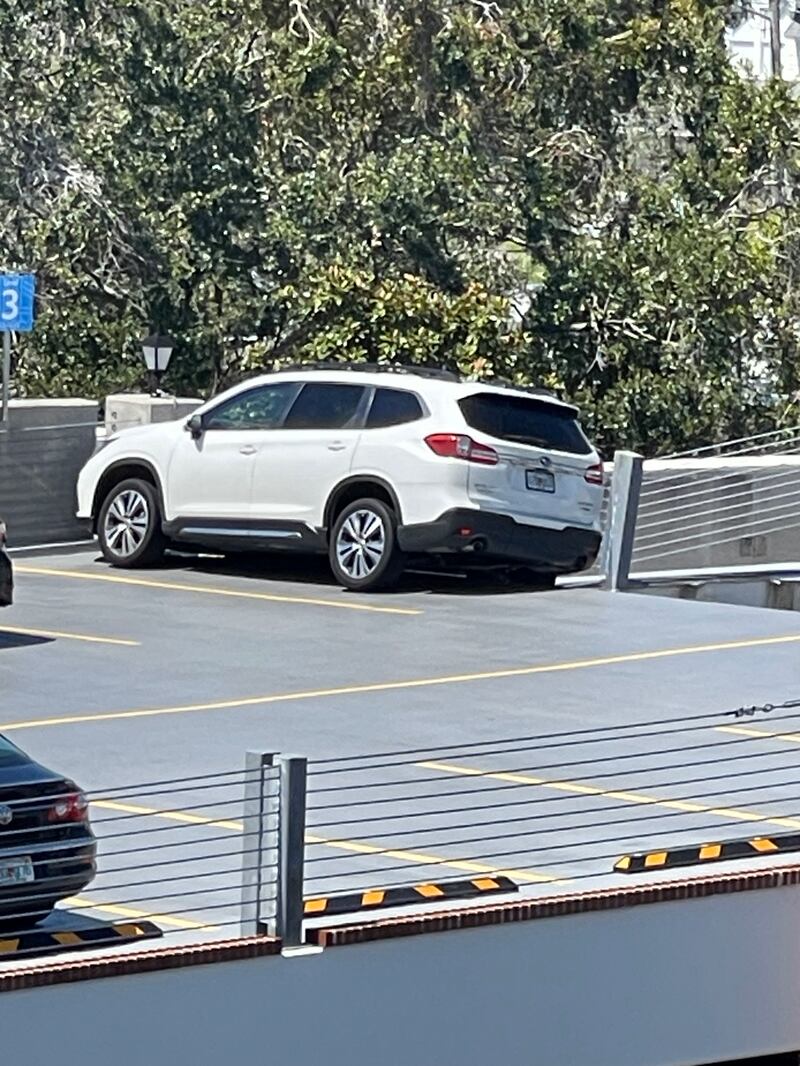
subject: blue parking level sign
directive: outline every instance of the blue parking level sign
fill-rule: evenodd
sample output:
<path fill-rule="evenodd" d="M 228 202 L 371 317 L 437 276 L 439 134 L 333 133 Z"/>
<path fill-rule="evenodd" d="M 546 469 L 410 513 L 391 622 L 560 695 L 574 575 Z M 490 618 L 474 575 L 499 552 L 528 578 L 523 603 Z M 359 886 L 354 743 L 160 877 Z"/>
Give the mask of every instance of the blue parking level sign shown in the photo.
<path fill-rule="evenodd" d="M 33 327 L 34 314 L 35 274 L 0 274 L 0 331 L 30 331 Z"/>

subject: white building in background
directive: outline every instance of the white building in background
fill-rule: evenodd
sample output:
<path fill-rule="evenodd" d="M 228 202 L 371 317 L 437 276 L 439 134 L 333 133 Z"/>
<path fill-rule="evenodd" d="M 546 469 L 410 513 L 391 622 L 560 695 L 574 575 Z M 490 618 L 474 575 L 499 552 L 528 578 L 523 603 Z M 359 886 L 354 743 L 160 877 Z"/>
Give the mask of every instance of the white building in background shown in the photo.
<path fill-rule="evenodd" d="M 771 55 L 769 7 L 769 0 L 753 0 L 749 5 L 752 15 L 728 35 L 730 48 L 734 57 L 760 79 L 771 77 Z M 800 80 L 800 0 L 781 0 L 781 50 L 782 76 L 788 80 Z"/>

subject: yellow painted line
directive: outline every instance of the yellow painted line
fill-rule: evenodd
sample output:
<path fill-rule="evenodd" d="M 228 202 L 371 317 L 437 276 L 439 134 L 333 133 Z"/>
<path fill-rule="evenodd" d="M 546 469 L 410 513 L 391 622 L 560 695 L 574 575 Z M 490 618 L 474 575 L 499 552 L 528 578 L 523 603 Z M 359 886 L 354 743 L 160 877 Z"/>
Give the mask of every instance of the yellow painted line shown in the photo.
<path fill-rule="evenodd" d="M 789 828 L 800 829 L 800 819 L 768 815 L 760 812 L 711 806 L 687 801 L 653 797 L 645 794 L 604 788 L 582 783 L 546 779 L 518 773 L 485 771 L 477 768 L 440 762 L 427 761 L 413 764 L 418 767 L 439 772 L 484 778 L 534 786 L 557 791 L 619 800 L 633 804 L 648 805 L 693 813 L 703 813 L 739 821 L 757 821 Z"/>
<path fill-rule="evenodd" d="M 431 898 L 440 897 L 445 894 L 443 889 L 433 884 L 423 884 L 421 885 L 414 886 L 416 892 L 426 898 Z"/>
<path fill-rule="evenodd" d="M 264 593 L 247 590 L 238 590 L 176 582 L 154 580 L 104 573 L 91 573 L 83 571 L 26 565 L 15 565 L 15 572 L 41 576 L 53 576 L 92 581 L 101 581 L 175 591 L 291 604 L 317 606 L 376 613 L 404 615 L 419 615 L 423 613 L 422 609 L 393 607 L 312 597 Z"/>
<path fill-rule="evenodd" d="M 385 891 L 373 889 L 364 892 L 362 896 L 362 906 L 378 905 L 384 902 L 385 896 Z"/>
<path fill-rule="evenodd" d="M 0 633 L 8 633 L 14 635 L 24 635 L 49 639 L 64 639 L 92 643 L 131 647 L 141 646 L 139 641 L 75 633 L 71 632 L 35 629 L 16 626 L 0 626 Z"/>
<path fill-rule="evenodd" d="M 359 841 L 326 838 L 306 833 L 305 843 L 359 854 L 378 855 L 384 858 L 425 865 L 435 865 L 472 873 L 503 874 L 517 880 L 533 883 L 549 883 L 566 884 L 568 880 L 528 870 L 499 870 L 494 866 L 465 859 L 446 858 L 433 854 L 392 849 Z M 91 803 L 92 807 L 118 810 L 192 824 L 222 828 L 242 832 L 244 827 L 242 821 L 220 820 L 206 817 L 188 812 L 172 812 L 138 805 L 124 804 L 106 800 L 98 800 Z"/>
<path fill-rule="evenodd" d="M 214 930 L 219 928 L 212 924 L 192 920 L 173 915 L 164 915 L 152 912 L 143 911 L 126 906 L 105 901 L 94 900 L 86 897 L 71 897 L 63 901 L 69 909 L 80 910 L 86 909 L 98 911 L 121 917 L 152 921 L 158 924 L 168 925 L 178 929 L 205 930 Z"/>
<path fill-rule="evenodd" d="M 712 844 L 710 845 L 705 845 L 700 848 L 699 857 L 702 860 L 718 859 L 721 854 L 722 849 L 720 844 Z"/>
<path fill-rule="evenodd" d="M 19 938 L 13 938 L 11 939 L 6 939 L 0 940 L 0 953 L 5 953 L 17 951 L 19 944 Z"/>
<path fill-rule="evenodd" d="M 648 868 L 663 866 L 667 860 L 667 854 L 666 850 L 661 852 L 657 852 L 651 853 L 646 856 L 644 865 Z"/>
<path fill-rule="evenodd" d="M 772 739 L 789 743 L 800 744 L 800 734 L 793 732 L 782 732 L 758 729 L 750 727 L 736 726 L 720 726 L 714 728 L 718 731 L 731 734 L 751 737 L 759 739 Z"/>
<path fill-rule="evenodd" d="M 408 690 L 419 688 L 555 673 L 688 655 L 800 642 L 799 634 L 673 648 L 514 668 L 396 681 L 371 683 L 266 695 L 225 700 L 163 707 L 82 714 L 3 723 L 0 729 L 6 731 L 100 721 L 169 715 L 247 707 L 361 694 Z"/>
<path fill-rule="evenodd" d="M 171 812 L 162 812 L 153 808 L 107 800 L 92 800 L 92 806 L 126 813 L 144 815 L 155 815 L 183 823 L 217 827 L 234 831 L 242 831 L 243 827 L 241 821 L 211 819 L 188 812 L 179 811 Z"/>
<path fill-rule="evenodd" d="M 71 932 L 59 932 L 53 934 L 55 940 L 59 943 L 65 946 L 69 946 L 83 943 L 82 939 L 78 934 Z"/>
<path fill-rule="evenodd" d="M 304 903 L 304 913 L 309 914 L 317 914 L 322 913 L 326 910 L 328 901 L 327 898 L 316 899 L 306 900 Z"/>
<path fill-rule="evenodd" d="M 750 841 L 751 846 L 758 852 L 770 852 L 779 851 L 779 846 L 769 839 L 761 838 L 757 838 Z"/>

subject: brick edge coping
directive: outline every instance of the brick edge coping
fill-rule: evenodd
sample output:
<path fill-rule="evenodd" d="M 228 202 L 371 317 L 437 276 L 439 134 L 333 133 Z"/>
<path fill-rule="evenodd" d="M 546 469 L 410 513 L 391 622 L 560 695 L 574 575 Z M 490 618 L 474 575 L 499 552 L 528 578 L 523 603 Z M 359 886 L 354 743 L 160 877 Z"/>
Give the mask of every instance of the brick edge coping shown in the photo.
<path fill-rule="evenodd" d="M 518 900 L 420 915 L 397 916 L 370 923 L 313 928 L 309 932 L 309 942 L 324 948 L 357 944 L 437 932 L 442 932 L 581 914 L 601 912 L 657 903 L 707 898 L 718 895 L 800 885 L 800 865 L 682 880 L 657 882 L 638 886 L 604 889 L 537 899 Z"/>
<path fill-rule="evenodd" d="M 276 955 L 280 954 L 282 945 L 280 940 L 267 937 L 251 937 L 247 938 L 166 948 L 87 959 L 59 961 L 50 966 L 40 965 L 0 973 L 0 993 L 109 977 L 152 972 L 220 962 Z"/>

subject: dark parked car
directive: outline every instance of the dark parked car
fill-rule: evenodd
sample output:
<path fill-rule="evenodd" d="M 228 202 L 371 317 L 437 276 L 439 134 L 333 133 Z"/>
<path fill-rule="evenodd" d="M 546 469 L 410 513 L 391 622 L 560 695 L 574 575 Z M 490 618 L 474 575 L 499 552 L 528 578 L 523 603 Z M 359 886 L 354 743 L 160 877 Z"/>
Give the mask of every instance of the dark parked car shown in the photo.
<path fill-rule="evenodd" d="M 6 542 L 6 529 L 5 524 L 0 518 L 0 607 L 12 605 L 13 599 L 13 580 L 12 565 L 5 548 Z"/>
<path fill-rule="evenodd" d="M 96 869 L 96 840 L 89 824 L 87 799 L 73 781 L 38 764 L 4 736 L 0 735 L 0 923 L 22 929 L 31 927 L 48 915 L 59 900 L 78 893 L 93 879 Z"/>

